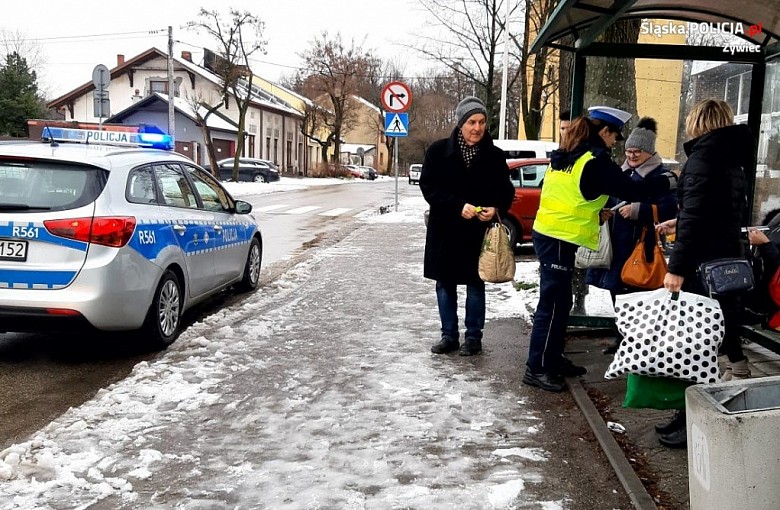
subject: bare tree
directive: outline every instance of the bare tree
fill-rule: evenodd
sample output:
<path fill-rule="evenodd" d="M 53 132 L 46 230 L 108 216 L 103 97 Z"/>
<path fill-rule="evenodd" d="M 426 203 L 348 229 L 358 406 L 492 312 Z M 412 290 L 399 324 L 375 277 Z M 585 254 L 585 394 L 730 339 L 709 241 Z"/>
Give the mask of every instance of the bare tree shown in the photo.
<path fill-rule="evenodd" d="M 328 144 L 323 146 L 323 159 L 327 161 L 327 150 L 330 144 L 334 145 L 335 162 L 338 163 L 343 132 L 348 132 L 356 120 L 354 104 L 349 98 L 359 93 L 361 85 L 367 76 L 378 75 L 379 62 L 370 51 L 363 50 L 362 45 L 356 45 L 353 39 L 348 47 L 343 43 L 340 32 L 332 39 L 325 30 L 312 43 L 311 47 L 300 55 L 304 62 L 302 74 L 299 80 L 301 87 L 300 92 L 311 97 L 330 113 L 314 117 L 320 124 L 317 128 L 323 128 L 328 133 L 324 141 Z"/>
<path fill-rule="evenodd" d="M 194 112 L 196 124 L 201 131 L 206 146 L 211 172 L 215 177 L 220 177 L 216 152 L 212 139 L 208 123 L 208 119 L 213 113 L 224 105 L 223 101 L 213 104 L 211 98 L 205 98 L 201 92 L 197 92 L 193 96 L 185 95 L 185 101 Z"/>
<path fill-rule="evenodd" d="M 532 54 L 528 51 L 532 42 L 531 38 L 539 32 L 559 0 L 523 0 L 525 5 L 524 12 L 524 28 L 521 39 L 512 33 L 512 37 L 520 63 L 516 76 L 518 85 L 520 112 L 523 121 L 525 133 L 528 139 L 538 139 L 542 126 L 543 112 L 556 93 L 559 81 L 553 67 L 549 65 L 551 48 L 543 47 L 536 54 Z"/>
<path fill-rule="evenodd" d="M 463 90 L 459 90 L 459 97 L 466 95 L 474 95 L 483 99 L 487 110 L 491 134 L 496 135 L 498 131 L 501 65 L 499 58 L 504 50 L 503 37 L 505 26 L 505 7 L 504 0 L 419 0 L 424 9 L 436 20 L 435 26 L 444 31 L 444 35 L 420 35 L 423 43 L 410 46 L 431 60 L 440 63 L 457 77 L 459 85 L 464 85 Z M 518 15 L 519 11 L 515 5 L 510 11 L 510 21 Z M 514 83 L 516 76 L 509 80 Z M 518 68 L 517 62 L 513 67 Z"/>
<path fill-rule="evenodd" d="M 264 23 L 257 16 L 246 11 L 241 11 L 231 8 L 229 12 L 229 20 L 223 21 L 218 11 L 201 8 L 196 21 L 189 23 L 192 28 L 203 30 L 213 38 L 219 46 L 218 54 L 205 64 L 221 79 L 223 101 L 227 107 L 231 95 L 238 110 L 238 133 L 234 158 L 233 179 L 238 180 L 239 159 L 243 153 L 245 138 L 245 120 L 247 111 L 252 101 L 253 74 L 250 63 L 251 57 L 257 53 L 264 54 L 266 42 L 263 38 Z"/>
<path fill-rule="evenodd" d="M 40 45 L 36 42 L 32 40 L 23 32 L 18 27 L 15 31 L 0 26 L 0 57 L 4 57 L 12 54 L 16 54 L 25 59 L 30 70 L 35 72 L 39 79 L 46 80 L 46 76 L 42 74 L 46 61 L 45 56 Z"/>
<path fill-rule="evenodd" d="M 455 125 L 454 108 L 460 97 L 460 88 L 464 85 L 458 82 L 458 74 L 449 71 L 441 72 L 430 69 L 413 82 L 414 100 L 409 111 L 409 136 L 401 141 L 401 154 L 408 163 L 420 163 L 426 150 L 435 140 L 449 136 Z"/>

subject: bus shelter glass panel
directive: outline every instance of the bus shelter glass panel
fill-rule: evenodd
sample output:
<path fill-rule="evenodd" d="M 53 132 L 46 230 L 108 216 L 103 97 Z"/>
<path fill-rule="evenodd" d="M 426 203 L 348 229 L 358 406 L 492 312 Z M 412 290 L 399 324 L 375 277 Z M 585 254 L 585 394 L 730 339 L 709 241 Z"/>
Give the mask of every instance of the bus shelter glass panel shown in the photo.
<path fill-rule="evenodd" d="M 694 105 L 703 99 L 712 98 L 726 101 L 734 112 L 734 123 L 747 124 L 753 65 L 742 63 L 648 59 L 628 59 L 588 57 L 584 107 L 603 105 L 625 109 L 634 115 L 624 133 L 626 137 L 641 116 L 654 117 L 658 124 L 657 151 L 671 168 L 681 168 L 687 159 L 682 145 L 690 139 L 685 132 L 685 120 Z M 768 216 L 780 210 L 780 58 L 767 63 L 757 157 L 754 200 L 749 223 L 756 225 L 766 222 Z M 624 160 L 624 147 L 619 144 L 613 151 L 613 158 L 621 165 Z"/>
<path fill-rule="evenodd" d="M 764 91 L 762 106 L 761 125 L 758 146 L 756 176 L 756 192 L 755 190 L 752 224 L 766 224 L 780 209 L 780 59 L 776 59 L 767 63 Z"/>

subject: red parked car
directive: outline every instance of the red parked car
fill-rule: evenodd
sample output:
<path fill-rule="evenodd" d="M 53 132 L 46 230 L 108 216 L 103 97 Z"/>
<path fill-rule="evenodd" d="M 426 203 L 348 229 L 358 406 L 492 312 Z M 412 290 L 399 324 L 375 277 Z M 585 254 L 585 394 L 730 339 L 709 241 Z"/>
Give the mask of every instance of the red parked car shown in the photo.
<path fill-rule="evenodd" d="M 545 173 L 549 165 L 549 159 L 516 159 L 507 161 L 510 172 L 510 177 L 515 187 L 515 196 L 507 218 L 503 218 L 503 222 L 509 230 L 511 246 L 514 246 L 519 243 L 531 242 L 531 231 L 539 205 L 542 184 Z"/>

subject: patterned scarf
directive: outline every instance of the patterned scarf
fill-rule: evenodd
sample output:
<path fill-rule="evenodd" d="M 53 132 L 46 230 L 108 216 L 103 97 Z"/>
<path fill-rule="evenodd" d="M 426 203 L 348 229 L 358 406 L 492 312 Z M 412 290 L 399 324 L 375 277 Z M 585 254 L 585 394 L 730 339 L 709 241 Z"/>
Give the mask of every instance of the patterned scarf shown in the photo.
<path fill-rule="evenodd" d="M 461 131 L 459 129 L 458 134 L 458 144 L 465 163 L 467 168 L 471 167 L 473 161 L 476 157 L 479 152 L 479 148 L 478 145 L 468 145 L 465 140 L 463 136 Z"/>

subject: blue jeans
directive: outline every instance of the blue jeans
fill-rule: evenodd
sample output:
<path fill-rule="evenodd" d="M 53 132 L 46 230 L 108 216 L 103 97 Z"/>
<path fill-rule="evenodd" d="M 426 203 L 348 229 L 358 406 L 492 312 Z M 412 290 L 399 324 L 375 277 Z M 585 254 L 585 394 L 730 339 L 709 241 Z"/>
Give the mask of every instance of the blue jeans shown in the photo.
<path fill-rule="evenodd" d="M 457 311 L 458 306 L 457 285 L 436 281 L 436 293 L 441 324 L 442 338 L 448 338 L 457 341 L 459 337 L 459 325 Z M 466 285 L 467 295 L 465 309 L 465 323 L 466 329 L 465 340 L 482 340 L 482 330 L 484 329 L 486 304 L 485 299 L 485 287 L 484 283 Z"/>
<path fill-rule="evenodd" d="M 534 316 L 527 363 L 529 371 L 535 373 L 548 373 L 555 372 L 562 362 L 565 334 L 573 301 L 572 294 L 572 278 L 576 245 L 540 234 L 534 231 L 532 235 L 535 251 L 540 264 L 540 297 Z"/>

